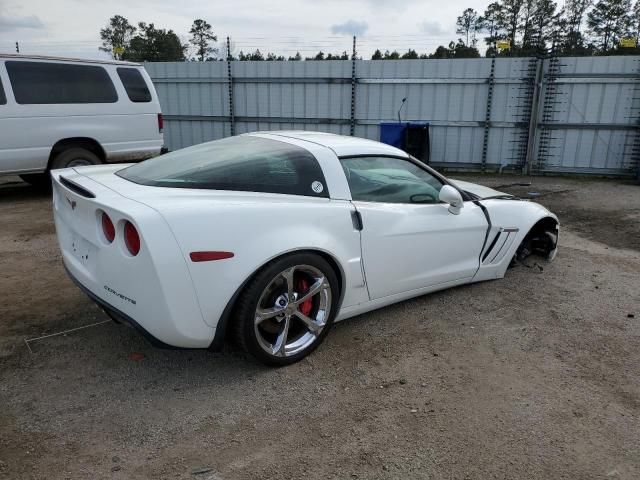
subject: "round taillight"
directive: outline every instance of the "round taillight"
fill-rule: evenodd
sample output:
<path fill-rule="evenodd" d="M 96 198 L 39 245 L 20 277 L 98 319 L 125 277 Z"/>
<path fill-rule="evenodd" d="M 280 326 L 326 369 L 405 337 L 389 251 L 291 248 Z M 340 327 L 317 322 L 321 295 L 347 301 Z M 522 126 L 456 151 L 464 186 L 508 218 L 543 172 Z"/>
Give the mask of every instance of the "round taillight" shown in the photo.
<path fill-rule="evenodd" d="M 124 232 L 125 244 L 127 248 L 131 255 L 135 256 L 139 253 L 140 249 L 140 238 L 138 232 L 135 227 L 130 221 L 126 221 L 124 225 Z"/>
<path fill-rule="evenodd" d="M 110 243 L 112 243 L 115 237 L 115 228 L 113 223 L 108 215 L 104 212 L 102 212 L 101 219 L 102 229 L 106 240 Z"/>

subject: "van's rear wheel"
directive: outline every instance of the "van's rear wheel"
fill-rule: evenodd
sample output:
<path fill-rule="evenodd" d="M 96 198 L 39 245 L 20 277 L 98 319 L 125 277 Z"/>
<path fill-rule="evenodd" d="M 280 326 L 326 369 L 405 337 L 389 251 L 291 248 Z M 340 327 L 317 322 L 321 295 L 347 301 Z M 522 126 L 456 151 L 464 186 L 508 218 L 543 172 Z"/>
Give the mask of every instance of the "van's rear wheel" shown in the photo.
<path fill-rule="evenodd" d="M 50 167 L 51 170 L 65 168 L 93 165 L 96 165 L 102 163 L 99 157 L 92 152 L 83 148 L 76 147 L 65 150 L 59 153 L 52 161 Z"/>
<path fill-rule="evenodd" d="M 303 358 L 314 350 L 324 339 L 330 328 L 336 313 L 339 295 L 338 279 L 333 269 L 322 257 L 314 254 L 302 253 L 285 256 L 267 265 L 247 286 L 238 301 L 237 310 L 236 338 L 241 346 L 263 363 L 271 365 L 288 365 Z"/>

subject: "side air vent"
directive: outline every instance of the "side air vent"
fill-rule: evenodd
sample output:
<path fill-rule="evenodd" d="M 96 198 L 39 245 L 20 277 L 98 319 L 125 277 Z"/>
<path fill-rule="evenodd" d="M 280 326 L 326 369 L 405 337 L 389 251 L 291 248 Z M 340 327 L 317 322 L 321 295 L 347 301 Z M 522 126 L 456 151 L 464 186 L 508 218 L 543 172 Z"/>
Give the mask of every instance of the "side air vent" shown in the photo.
<path fill-rule="evenodd" d="M 70 190 L 79 195 L 88 198 L 95 198 L 95 194 L 83 187 L 68 179 L 64 177 L 60 176 L 59 179 L 60 183 Z"/>
<path fill-rule="evenodd" d="M 499 263 L 508 252 L 514 241 L 519 230 L 518 228 L 500 228 L 493 240 L 485 252 L 482 257 L 482 265 L 496 264 Z"/>
<path fill-rule="evenodd" d="M 484 262 L 495 246 L 498 240 L 502 233 L 502 229 L 500 229 L 496 234 L 492 241 L 486 250 L 482 258 L 482 262 L 484 263 Z"/>

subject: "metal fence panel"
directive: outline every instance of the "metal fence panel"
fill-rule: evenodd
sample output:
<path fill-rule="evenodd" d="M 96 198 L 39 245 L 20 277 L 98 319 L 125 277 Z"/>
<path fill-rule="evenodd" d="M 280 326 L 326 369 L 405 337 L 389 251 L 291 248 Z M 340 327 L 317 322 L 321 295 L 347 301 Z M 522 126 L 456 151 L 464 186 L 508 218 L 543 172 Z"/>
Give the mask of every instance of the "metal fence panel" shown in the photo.
<path fill-rule="evenodd" d="M 637 122 L 640 99 L 638 80 L 640 57 L 613 57 L 552 58 L 543 61 L 532 58 L 355 61 L 355 92 L 352 88 L 352 61 L 254 62 L 231 62 L 234 127 L 236 134 L 253 131 L 289 129 L 316 130 L 348 135 L 353 121 L 355 136 L 378 140 L 380 122 L 396 121 L 403 97 L 407 99 L 401 113 L 402 121 L 430 121 L 432 165 L 456 169 L 523 170 L 632 174 L 637 165 L 637 155 L 640 150 Z M 226 62 L 178 62 L 172 63 L 149 63 L 145 65 L 156 86 L 165 118 L 165 140 L 168 147 L 174 149 L 231 135 L 231 122 L 229 80 Z M 534 97 L 538 67 L 542 73 L 539 99 Z M 353 118 L 351 108 L 352 95 L 355 95 Z M 532 111 L 538 113 L 530 125 Z M 531 158 L 531 165 L 525 165 L 525 158 Z"/>
<path fill-rule="evenodd" d="M 542 172 L 568 172 L 633 175 L 638 167 L 637 147 L 638 141 L 638 117 L 640 105 L 640 93 L 638 86 L 640 70 L 639 56 L 617 56 L 613 57 L 586 57 L 552 58 L 544 61 L 543 94 L 538 119 L 537 158 L 532 170 Z"/>

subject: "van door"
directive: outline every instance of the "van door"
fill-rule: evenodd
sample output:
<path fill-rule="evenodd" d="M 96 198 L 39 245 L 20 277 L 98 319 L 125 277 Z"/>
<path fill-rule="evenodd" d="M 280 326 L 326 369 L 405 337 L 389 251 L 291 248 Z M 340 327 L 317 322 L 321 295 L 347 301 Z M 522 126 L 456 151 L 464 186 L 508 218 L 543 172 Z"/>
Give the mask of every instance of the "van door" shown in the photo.
<path fill-rule="evenodd" d="M 15 159 L 14 146 L 10 140 L 16 136 L 15 111 L 15 104 L 6 72 L 4 66 L 4 62 L 0 62 L 0 174 L 13 171 L 19 168 Z"/>

